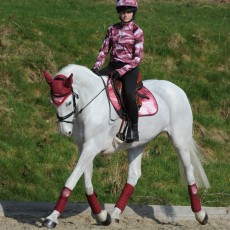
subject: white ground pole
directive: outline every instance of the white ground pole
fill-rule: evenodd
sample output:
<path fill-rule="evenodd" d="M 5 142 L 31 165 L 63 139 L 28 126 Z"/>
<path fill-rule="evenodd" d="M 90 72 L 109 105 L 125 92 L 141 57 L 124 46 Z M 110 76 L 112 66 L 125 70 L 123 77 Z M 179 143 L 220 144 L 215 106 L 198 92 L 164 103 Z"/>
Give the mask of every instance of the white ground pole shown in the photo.
<path fill-rule="evenodd" d="M 169 222 L 177 221 L 182 220 L 195 220 L 194 214 L 189 206 L 173 206 L 151 205 L 128 205 L 124 211 L 121 217 L 129 216 L 133 218 L 140 218 L 144 217 L 149 218 L 155 220 L 161 220 Z M 0 201 L 0 217 L 28 216 L 41 218 L 46 216 L 53 208 L 56 202 L 22 202 Z M 91 215 L 91 210 L 88 204 L 80 203 L 68 203 L 62 215 L 64 217 L 72 216 L 80 214 Z M 225 218 L 230 220 L 230 206 L 226 207 L 202 207 L 208 213 L 209 219 L 214 218 Z M 102 207 L 106 209 L 111 214 L 114 208 L 114 204 L 102 204 Z"/>

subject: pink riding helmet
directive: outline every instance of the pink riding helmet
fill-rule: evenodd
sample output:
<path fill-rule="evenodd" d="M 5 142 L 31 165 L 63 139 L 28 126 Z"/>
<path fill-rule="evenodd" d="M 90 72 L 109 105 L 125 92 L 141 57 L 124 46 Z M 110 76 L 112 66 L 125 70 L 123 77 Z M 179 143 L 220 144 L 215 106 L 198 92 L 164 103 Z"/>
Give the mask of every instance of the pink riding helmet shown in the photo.
<path fill-rule="evenodd" d="M 118 13 L 123 10 L 127 10 L 127 9 L 131 10 L 136 11 L 138 7 L 137 1 L 135 0 L 116 0 L 116 8 Z"/>

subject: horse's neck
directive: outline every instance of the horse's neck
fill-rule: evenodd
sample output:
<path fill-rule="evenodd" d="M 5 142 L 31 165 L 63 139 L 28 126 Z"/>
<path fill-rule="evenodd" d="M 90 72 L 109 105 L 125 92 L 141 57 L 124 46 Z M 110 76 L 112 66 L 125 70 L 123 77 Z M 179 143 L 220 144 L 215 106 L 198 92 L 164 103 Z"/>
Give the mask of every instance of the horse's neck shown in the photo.
<path fill-rule="evenodd" d="M 91 71 L 85 67 L 81 66 L 77 66 L 72 70 L 73 74 L 73 87 L 74 91 L 78 93 L 81 106 L 81 107 L 85 105 L 95 98 L 104 88 L 103 80 L 99 77 L 97 76 Z"/>
<path fill-rule="evenodd" d="M 99 90 L 102 86 L 102 80 L 98 77 L 91 71 L 87 68 L 83 66 L 79 65 L 71 64 L 62 69 L 59 73 L 64 75 L 68 77 L 69 76 L 72 74 L 73 74 L 73 88 L 78 91 L 77 92 L 85 94 L 86 96 L 89 95 L 93 94 Z"/>
<path fill-rule="evenodd" d="M 90 71 L 89 72 L 87 68 L 86 71 L 77 71 L 73 79 L 73 87 L 77 89 L 78 92 L 85 95 L 85 96 L 90 95 L 88 96 L 93 95 L 99 91 L 103 87 L 102 80 Z"/>
<path fill-rule="evenodd" d="M 72 64 L 70 64 L 62 69 L 58 74 L 62 74 L 68 77 L 72 74 L 73 74 L 73 91 L 79 95 L 78 109 L 80 109 L 84 107 L 98 95 L 105 87 L 102 79 L 96 75 L 90 70 L 87 68 L 83 66 Z M 100 98 L 102 95 L 106 97 L 106 93 L 104 92 L 103 91 L 101 95 L 100 93 Z M 106 79 L 103 80 L 106 82 Z"/>

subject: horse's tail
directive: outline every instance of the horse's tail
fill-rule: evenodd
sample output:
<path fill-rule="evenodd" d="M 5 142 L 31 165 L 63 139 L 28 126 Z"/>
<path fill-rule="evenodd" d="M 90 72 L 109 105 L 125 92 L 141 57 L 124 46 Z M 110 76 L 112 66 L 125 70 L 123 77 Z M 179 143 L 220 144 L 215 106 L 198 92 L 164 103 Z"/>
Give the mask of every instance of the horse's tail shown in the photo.
<path fill-rule="evenodd" d="M 199 150 L 199 148 L 194 139 L 191 139 L 189 148 L 190 154 L 191 162 L 194 168 L 194 172 L 196 183 L 200 188 L 203 187 L 207 189 L 210 188 L 210 185 L 206 174 L 204 170 L 203 166 L 201 162 L 203 162 L 204 161 L 202 156 Z M 182 166 L 180 163 L 180 169 L 181 175 L 184 175 L 182 170 Z M 185 179 L 184 176 L 183 179 Z"/>

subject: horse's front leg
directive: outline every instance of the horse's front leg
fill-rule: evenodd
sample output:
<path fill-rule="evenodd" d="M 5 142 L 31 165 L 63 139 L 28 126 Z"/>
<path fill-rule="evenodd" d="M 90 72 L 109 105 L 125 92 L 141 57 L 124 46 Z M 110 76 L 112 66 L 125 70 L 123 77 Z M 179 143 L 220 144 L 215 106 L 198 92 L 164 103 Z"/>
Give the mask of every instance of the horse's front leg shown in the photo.
<path fill-rule="evenodd" d="M 114 221 L 118 223 L 120 219 L 120 215 L 124 210 L 127 204 L 129 199 L 133 193 L 134 192 L 134 188 L 138 181 L 141 175 L 141 163 L 143 147 L 137 147 L 139 148 L 131 149 L 128 152 L 128 157 L 129 167 L 127 183 L 125 185 L 117 202 L 115 206 L 115 208 L 111 216 Z"/>
<path fill-rule="evenodd" d="M 76 166 L 70 176 L 67 180 L 64 187 L 61 192 L 58 200 L 54 208 L 54 211 L 48 216 L 47 216 L 43 222 L 43 226 L 47 227 L 48 228 L 55 228 L 58 223 L 58 218 L 60 215 L 64 210 L 72 191 L 76 185 L 83 173 L 92 163 L 96 155 L 95 152 L 99 152 L 100 151 L 94 151 L 97 150 L 93 141 L 84 144 L 84 147 L 81 153 L 78 161 Z"/>
<path fill-rule="evenodd" d="M 101 224 L 106 226 L 110 224 L 111 222 L 111 218 L 109 214 L 106 210 L 102 210 L 101 206 L 97 198 L 97 194 L 94 192 L 92 182 L 93 164 L 94 163 L 91 163 L 84 173 L 85 189 L 85 191 L 86 197 L 91 208 L 93 215 L 97 221 L 98 222 Z"/>

